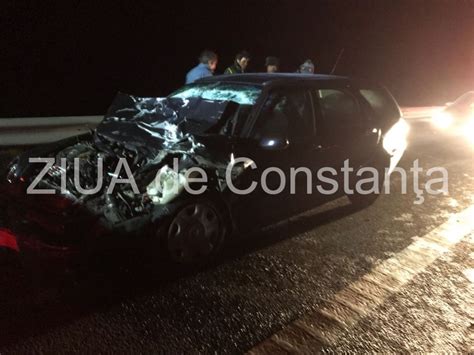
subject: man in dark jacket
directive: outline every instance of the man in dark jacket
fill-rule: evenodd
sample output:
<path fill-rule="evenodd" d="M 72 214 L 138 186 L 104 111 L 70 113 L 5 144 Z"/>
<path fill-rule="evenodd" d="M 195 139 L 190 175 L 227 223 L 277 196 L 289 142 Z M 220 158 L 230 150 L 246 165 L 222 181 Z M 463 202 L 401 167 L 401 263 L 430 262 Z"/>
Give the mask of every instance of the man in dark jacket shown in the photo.
<path fill-rule="evenodd" d="M 307 59 L 303 64 L 301 64 L 297 72 L 299 73 L 308 74 L 314 74 L 315 68 L 315 66 L 311 59 Z"/>
<path fill-rule="evenodd" d="M 246 51 L 241 51 L 236 55 L 235 59 L 234 64 L 229 67 L 225 70 L 224 74 L 240 74 L 245 72 L 246 67 L 247 67 L 250 60 L 250 54 Z"/>
<path fill-rule="evenodd" d="M 265 62 L 266 72 L 269 73 L 274 73 L 279 71 L 279 60 L 277 57 L 271 56 L 267 56 Z"/>

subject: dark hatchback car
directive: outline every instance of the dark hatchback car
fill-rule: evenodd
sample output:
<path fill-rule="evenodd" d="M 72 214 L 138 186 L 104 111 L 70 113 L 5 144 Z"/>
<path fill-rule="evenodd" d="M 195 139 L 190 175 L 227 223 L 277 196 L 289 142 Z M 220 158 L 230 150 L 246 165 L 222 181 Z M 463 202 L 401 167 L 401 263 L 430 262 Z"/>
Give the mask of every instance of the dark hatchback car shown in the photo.
<path fill-rule="evenodd" d="M 77 256 L 105 249 L 138 247 L 147 249 L 174 262 L 183 264 L 207 261 L 220 250 L 226 239 L 244 234 L 327 202 L 344 194 L 341 169 L 347 160 L 352 168 L 373 167 L 380 172 L 397 163 L 406 146 L 407 128 L 396 102 L 386 89 L 376 84 L 337 76 L 292 74 L 244 74 L 206 78 L 182 88 L 165 98 L 137 97 L 119 93 L 102 122 L 94 132 L 36 148 L 17 157 L 10 165 L 1 187 L 8 227 L 16 233 L 20 250 L 44 256 L 55 255 Z M 373 192 L 349 194 L 351 202 L 364 205 L 372 203 L 378 194 Z M 54 158 L 54 163 L 33 162 L 28 158 Z M 354 186 L 361 177 L 351 173 L 349 185 Z"/>

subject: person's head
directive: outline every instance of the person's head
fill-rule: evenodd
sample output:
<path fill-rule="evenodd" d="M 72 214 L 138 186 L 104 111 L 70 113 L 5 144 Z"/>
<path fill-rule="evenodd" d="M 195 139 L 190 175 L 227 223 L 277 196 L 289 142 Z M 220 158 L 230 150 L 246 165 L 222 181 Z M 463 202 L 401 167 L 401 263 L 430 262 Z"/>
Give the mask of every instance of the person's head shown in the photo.
<path fill-rule="evenodd" d="M 270 57 L 266 57 L 265 64 L 267 73 L 274 73 L 278 71 L 279 67 L 279 60 L 277 57 L 269 56 Z"/>
<path fill-rule="evenodd" d="M 250 60 L 250 54 L 246 51 L 245 50 L 238 53 L 235 58 L 236 63 L 241 67 L 244 72 L 246 69 Z"/>
<path fill-rule="evenodd" d="M 315 67 L 313 63 L 310 59 L 307 59 L 304 63 L 300 65 L 299 70 L 300 73 L 311 74 L 313 74 L 315 69 Z"/>
<path fill-rule="evenodd" d="M 200 63 L 208 65 L 209 69 L 213 72 L 214 72 L 217 66 L 218 58 L 217 54 L 212 51 L 206 50 L 201 53 L 201 54 L 199 58 Z"/>

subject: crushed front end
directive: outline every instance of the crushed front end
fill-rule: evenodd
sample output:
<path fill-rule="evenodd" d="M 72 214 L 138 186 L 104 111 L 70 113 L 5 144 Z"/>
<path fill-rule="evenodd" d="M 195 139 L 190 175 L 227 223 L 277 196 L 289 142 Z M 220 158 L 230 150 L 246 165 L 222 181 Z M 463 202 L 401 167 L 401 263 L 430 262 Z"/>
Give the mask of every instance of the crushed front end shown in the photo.
<path fill-rule="evenodd" d="M 103 121 L 94 132 L 37 148 L 20 155 L 9 166 L 6 177 L 0 185 L 7 226 L 17 234 L 20 251 L 46 258 L 70 259 L 103 250 L 141 248 L 154 237 L 150 227 L 175 211 L 187 195 L 180 190 L 176 194 L 166 190 L 166 185 L 157 190 L 156 177 L 161 173 L 175 174 L 179 182 L 186 170 L 194 166 L 199 166 L 209 171 L 211 179 L 210 188 L 220 192 L 230 155 L 223 148 L 220 153 L 210 154 L 205 145 L 188 132 L 204 132 L 221 118 L 228 104 L 224 101 L 203 103 L 180 99 L 174 100 L 151 98 L 137 98 L 129 95 L 119 94 Z M 208 120 L 197 127 L 191 116 L 196 112 L 195 105 Z M 175 170 L 170 169 L 176 160 L 178 165 Z"/>

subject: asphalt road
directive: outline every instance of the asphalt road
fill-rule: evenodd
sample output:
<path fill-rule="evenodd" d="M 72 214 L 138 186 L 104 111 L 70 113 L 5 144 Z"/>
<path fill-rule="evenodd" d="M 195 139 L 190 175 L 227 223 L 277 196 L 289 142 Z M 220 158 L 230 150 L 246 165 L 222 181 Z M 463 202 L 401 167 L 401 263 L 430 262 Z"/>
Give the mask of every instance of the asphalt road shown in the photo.
<path fill-rule="evenodd" d="M 421 120 L 412 122 L 409 147 L 400 165 L 408 170 L 418 158 L 421 168 L 445 167 L 449 173 L 449 195 L 425 195 L 423 204 L 414 204 L 413 179 L 409 173 L 408 194 L 400 193 L 400 178 L 392 178 L 390 195 L 382 195 L 375 204 L 364 210 L 356 211 L 342 198 L 250 237 L 245 242 L 228 246 L 223 261 L 208 269 L 186 274 L 176 274 L 168 270 L 154 270 L 147 267 L 120 266 L 115 263 L 105 270 L 88 273 L 64 285 L 46 286 L 35 295 L 33 302 L 6 302 L 0 314 L 0 353 L 43 352 L 47 353 L 70 352 L 220 352 L 296 352 L 303 348 L 294 345 L 291 338 L 268 345 L 268 339 L 302 319 L 316 319 L 334 298 L 362 279 L 371 275 L 392 258 L 402 254 L 430 232 L 437 231 L 454 217 L 474 204 L 474 150 L 463 139 L 439 133 Z M 432 351 L 468 352 L 473 350 L 473 231 L 450 227 L 449 233 L 460 237 L 431 259 L 412 260 L 409 277 L 397 286 L 379 285 L 385 293 L 359 314 L 358 320 L 332 333 L 338 335 L 330 341 L 307 341 L 306 351 Z M 366 299 L 374 298 L 376 287 L 361 292 Z M 423 172 L 420 177 L 420 186 L 428 179 Z"/>

